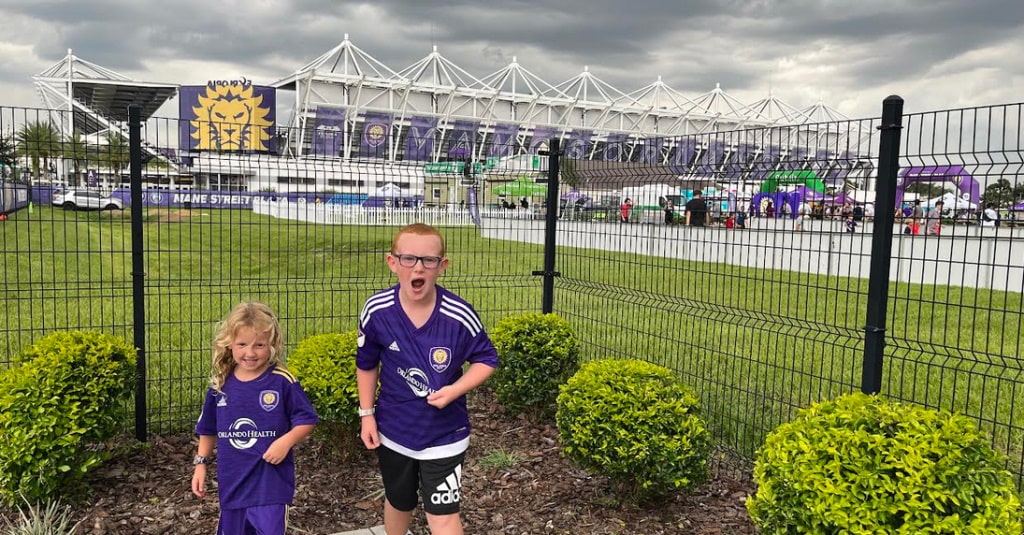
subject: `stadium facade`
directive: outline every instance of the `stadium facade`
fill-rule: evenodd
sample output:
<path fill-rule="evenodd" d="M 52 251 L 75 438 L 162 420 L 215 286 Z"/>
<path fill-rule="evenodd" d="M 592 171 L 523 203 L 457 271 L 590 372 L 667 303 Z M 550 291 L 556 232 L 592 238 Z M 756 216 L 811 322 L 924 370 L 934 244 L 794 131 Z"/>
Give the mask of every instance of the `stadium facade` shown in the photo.
<path fill-rule="evenodd" d="M 568 157 L 605 163 L 632 162 L 668 171 L 678 179 L 706 175 L 723 182 L 763 180 L 771 170 L 813 170 L 834 186 L 854 175 L 870 176 L 870 146 L 848 118 L 821 102 L 801 110 L 771 95 L 750 105 L 738 101 L 720 88 L 689 98 L 660 79 L 626 94 L 586 69 L 562 83 L 550 84 L 523 67 L 515 57 L 503 68 L 479 79 L 440 54 L 436 45 L 428 56 L 397 72 L 356 46 L 346 35 L 340 44 L 268 86 L 256 86 L 247 80 L 210 80 L 204 87 L 140 82 L 82 60 L 71 54 L 33 79 L 46 107 L 71 112 L 59 126 L 68 134 L 73 128 L 88 134 L 116 131 L 127 137 L 124 112 L 128 104 L 139 105 L 147 125 L 147 155 L 167 161 L 171 181 L 208 189 L 373 191 L 384 180 L 422 193 L 432 170 L 452 171 L 469 160 L 496 175 L 538 170 L 537 155 L 552 137 L 562 138 Z M 179 117 L 163 126 L 151 114 L 175 96 L 179 101 Z M 383 164 L 390 174 L 382 176 L 379 167 Z M 763 172 L 750 172 L 759 163 Z"/>

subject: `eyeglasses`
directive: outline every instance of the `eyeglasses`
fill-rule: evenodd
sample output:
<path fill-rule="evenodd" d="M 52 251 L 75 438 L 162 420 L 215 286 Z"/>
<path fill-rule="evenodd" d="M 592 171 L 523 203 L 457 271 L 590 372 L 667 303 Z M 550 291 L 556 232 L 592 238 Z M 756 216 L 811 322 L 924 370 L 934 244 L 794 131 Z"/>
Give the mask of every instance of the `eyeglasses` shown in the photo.
<path fill-rule="evenodd" d="M 392 253 L 392 255 L 402 267 L 411 268 L 415 266 L 417 262 L 421 262 L 424 268 L 429 269 L 434 269 L 440 266 L 443 258 L 438 256 L 420 256 L 405 254 Z"/>

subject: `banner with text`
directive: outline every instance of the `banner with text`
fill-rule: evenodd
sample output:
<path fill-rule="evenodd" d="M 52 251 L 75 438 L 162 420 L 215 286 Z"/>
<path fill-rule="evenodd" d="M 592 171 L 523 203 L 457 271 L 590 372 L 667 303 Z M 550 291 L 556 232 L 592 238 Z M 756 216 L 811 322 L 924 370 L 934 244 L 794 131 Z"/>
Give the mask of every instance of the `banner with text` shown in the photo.
<path fill-rule="evenodd" d="M 629 135 L 622 133 L 613 133 L 608 135 L 607 140 L 605 144 L 603 156 L 603 161 L 624 161 L 628 153 L 626 143 Z"/>
<path fill-rule="evenodd" d="M 413 116 L 410 120 L 410 124 L 406 140 L 406 145 L 404 155 L 404 160 L 415 161 L 428 161 L 432 160 L 438 117 L 428 117 Z"/>
<path fill-rule="evenodd" d="M 491 144 L 488 151 L 488 157 L 493 157 L 497 158 L 513 156 L 519 129 L 519 124 L 500 123 L 495 125 Z"/>
<path fill-rule="evenodd" d="M 330 156 L 334 157 L 339 156 L 343 144 L 345 128 L 346 109 L 326 106 L 318 106 L 314 120 L 314 128 L 311 149 L 312 155 Z"/>
<path fill-rule="evenodd" d="M 646 138 L 640 148 L 639 161 L 641 163 L 656 164 L 661 163 L 661 155 L 663 143 L 663 138 L 660 137 Z"/>
<path fill-rule="evenodd" d="M 449 159 L 465 160 L 473 157 L 473 151 L 476 140 L 477 132 L 479 125 L 479 121 L 474 121 L 456 120 L 452 125 L 447 144 L 447 151 Z"/>
<path fill-rule="evenodd" d="M 593 133 L 591 130 L 573 130 L 570 134 L 567 140 L 564 151 L 565 157 L 573 159 L 581 159 L 585 158 L 589 150 L 591 140 Z"/>
<path fill-rule="evenodd" d="M 555 127 L 541 126 L 536 126 L 529 147 L 529 152 L 536 155 L 539 146 L 543 144 L 546 149 L 549 142 L 552 137 L 555 137 L 557 131 Z"/>

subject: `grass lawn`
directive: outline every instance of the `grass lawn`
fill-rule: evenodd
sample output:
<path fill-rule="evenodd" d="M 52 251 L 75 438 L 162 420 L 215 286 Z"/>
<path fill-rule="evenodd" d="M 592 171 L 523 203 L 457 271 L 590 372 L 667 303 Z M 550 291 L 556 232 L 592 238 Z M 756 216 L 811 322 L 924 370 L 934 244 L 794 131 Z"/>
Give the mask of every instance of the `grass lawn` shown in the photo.
<path fill-rule="evenodd" d="M 554 310 L 571 321 L 584 344 L 585 358 L 637 357 L 673 368 L 701 394 L 710 423 L 723 447 L 750 458 L 766 433 L 809 403 L 860 388 L 868 281 L 582 249 L 560 248 Z M 144 215 L 146 351 L 151 428 L 157 432 L 189 428 L 195 418 L 209 368 L 209 346 L 216 322 L 240 299 L 267 301 L 282 317 L 288 346 L 315 334 L 353 329 L 363 300 L 373 291 L 394 284 L 384 261 L 394 227 L 321 226 L 254 215 L 248 210 L 162 210 L 151 210 Z M 1020 359 L 1021 295 L 995 291 L 894 283 L 890 288 L 883 394 L 971 415 L 993 434 L 996 447 L 1011 455 L 1014 471 L 1021 474 L 1022 404 L 1014 402 L 1024 384 Z M 0 363 L 41 335 L 63 328 L 94 328 L 133 338 L 131 227 L 128 213 L 67 212 L 45 206 L 17 213 L 0 225 L 4 256 L 0 287 L 6 304 L 0 312 Z M 541 246 L 480 238 L 476 228 L 446 228 L 451 266 L 440 282 L 473 302 L 488 327 L 507 315 L 541 309 L 541 279 L 531 274 L 544 266 Z"/>

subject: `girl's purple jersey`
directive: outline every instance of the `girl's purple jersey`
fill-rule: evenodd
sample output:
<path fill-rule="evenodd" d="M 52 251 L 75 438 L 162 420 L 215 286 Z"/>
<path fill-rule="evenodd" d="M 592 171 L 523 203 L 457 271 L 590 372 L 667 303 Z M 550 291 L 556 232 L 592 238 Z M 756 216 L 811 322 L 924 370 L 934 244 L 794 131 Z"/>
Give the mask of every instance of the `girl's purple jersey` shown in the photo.
<path fill-rule="evenodd" d="M 497 368 L 498 360 L 497 353 L 474 309 L 463 299 L 439 286 L 434 310 L 428 321 L 420 328 L 415 328 L 399 304 L 397 285 L 372 296 L 366 301 L 360 317 L 356 365 L 363 370 L 373 370 L 379 366 L 380 388 L 376 411 L 377 424 L 382 444 L 405 455 L 420 459 L 437 459 L 456 455 L 467 449 L 470 427 L 465 395 L 441 410 L 428 404 L 425 397 L 462 377 L 464 363 L 480 363 Z"/>
<path fill-rule="evenodd" d="M 260 377 L 243 383 L 229 373 L 221 393 L 209 388 L 196 428 L 196 434 L 217 437 L 217 477 L 219 498 L 221 509 L 238 509 L 259 505 L 292 504 L 295 488 L 295 472 L 293 455 L 291 451 L 279 465 L 273 465 L 263 460 L 262 456 L 273 442 L 296 426 L 318 423 L 318 417 L 306 394 L 294 376 L 284 368 L 270 366 Z"/>

